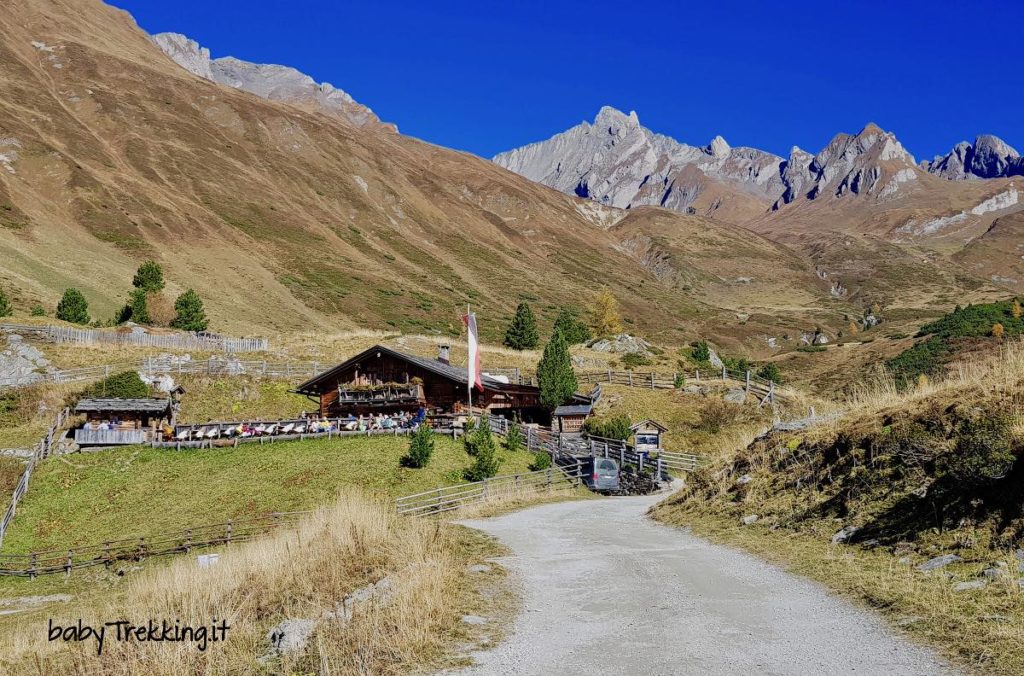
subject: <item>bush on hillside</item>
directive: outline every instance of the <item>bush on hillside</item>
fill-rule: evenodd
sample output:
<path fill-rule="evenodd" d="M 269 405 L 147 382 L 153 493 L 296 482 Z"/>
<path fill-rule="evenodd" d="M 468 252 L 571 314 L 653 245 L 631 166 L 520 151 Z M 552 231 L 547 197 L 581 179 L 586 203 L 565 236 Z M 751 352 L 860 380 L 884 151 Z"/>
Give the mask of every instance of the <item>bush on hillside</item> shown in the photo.
<path fill-rule="evenodd" d="M 31 308 L 30 315 L 34 317 L 46 316 L 46 310 L 42 306 L 37 304 Z"/>
<path fill-rule="evenodd" d="M 174 328 L 187 331 L 199 332 L 206 331 L 208 327 L 208 322 L 202 300 L 194 290 L 190 288 L 180 295 L 174 303 L 175 317 L 169 324 Z"/>
<path fill-rule="evenodd" d="M 769 362 L 762 365 L 757 372 L 757 376 L 766 380 L 779 384 L 783 384 L 783 377 L 779 368 L 778 365 L 772 362 Z"/>
<path fill-rule="evenodd" d="M 489 425 L 482 424 L 474 431 L 472 445 L 473 452 L 471 453 L 475 458 L 474 462 L 465 472 L 465 478 L 469 481 L 481 481 L 496 475 L 500 464 L 497 446 L 494 441 Z M 467 441 L 467 452 L 470 446 Z"/>
<path fill-rule="evenodd" d="M 429 426 L 424 424 L 419 427 L 412 437 L 407 455 L 402 458 L 401 465 L 412 468 L 421 468 L 426 467 L 433 453 L 435 441 L 433 431 Z"/>
<path fill-rule="evenodd" d="M 84 390 L 81 395 L 82 398 L 145 398 L 150 396 L 150 388 L 141 379 L 137 371 L 130 370 L 114 374 L 92 385 Z"/>
<path fill-rule="evenodd" d="M 640 366 L 650 366 L 653 362 L 646 356 L 640 353 L 630 353 L 624 355 L 621 359 L 621 364 L 625 369 L 630 370 Z"/>
<path fill-rule="evenodd" d="M 541 451 L 534 453 L 533 459 L 528 468 L 531 471 L 538 471 L 547 469 L 552 466 L 552 460 L 550 454 L 545 451 Z"/>
<path fill-rule="evenodd" d="M 939 336 L 933 336 L 906 350 L 896 357 L 886 361 L 886 367 L 893 375 L 899 385 L 905 386 L 909 383 L 915 382 L 920 375 L 932 375 L 939 371 L 945 358 L 950 352 L 950 346 Z"/>
<path fill-rule="evenodd" d="M 961 423 L 955 435 L 953 451 L 946 456 L 945 470 L 957 480 L 970 486 L 978 486 L 994 482 L 1006 476 L 1013 467 L 1014 462 L 1012 422 L 1006 415 L 984 415 L 968 419 Z"/>
<path fill-rule="evenodd" d="M 150 260 L 141 264 L 133 277 L 132 283 L 133 287 L 147 293 L 153 293 L 161 291 L 165 285 L 162 269 L 160 265 L 154 261 Z"/>
<path fill-rule="evenodd" d="M 525 438 L 519 424 L 513 422 L 509 425 L 504 442 L 505 447 L 509 452 L 514 453 L 522 450 L 525 446 Z"/>
<path fill-rule="evenodd" d="M 629 438 L 632 433 L 630 428 L 632 424 L 628 415 L 624 414 L 617 415 L 599 418 L 595 417 L 588 418 L 584 424 L 584 430 L 588 435 L 607 439 L 620 440 L 625 440 Z"/>
<path fill-rule="evenodd" d="M 705 340 L 700 340 L 693 348 L 691 355 L 692 360 L 698 364 L 706 364 L 710 362 L 711 351 L 709 343 Z"/>
<path fill-rule="evenodd" d="M 539 344 L 539 336 L 535 318 L 529 305 L 525 302 L 521 302 L 518 306 L 515 314 L 506 332 L 503 342 L 505 346 L 516 350 L 533 349 Z"/>
<path fill-rule="evenodd" d="M 56 317 L 61 320 L 77 324 L 85 325 L 89 323 L 90 319 L 88 312 L 88 304 L 81 292 L 74 288 L 67 288 L 58 304 L 56 311 Z"/>
<path fill-rule="evenodd" d="M 568 344 L 573 345 L 585 343 L 593 337 L 590 328 L 579 316 L 578 312 L 572 308 L 562 307 L 554 324 L 554 331 L 560 331 Z"/>
<path fill-rule="evenodd" d="M 711 434 L 716 434 L 729 425 L 738 421 L 742 413 L 742 406 L 728 402 L 723 399 L 713 398 L 706 401 L 698 413 L 697 428 Z"/>

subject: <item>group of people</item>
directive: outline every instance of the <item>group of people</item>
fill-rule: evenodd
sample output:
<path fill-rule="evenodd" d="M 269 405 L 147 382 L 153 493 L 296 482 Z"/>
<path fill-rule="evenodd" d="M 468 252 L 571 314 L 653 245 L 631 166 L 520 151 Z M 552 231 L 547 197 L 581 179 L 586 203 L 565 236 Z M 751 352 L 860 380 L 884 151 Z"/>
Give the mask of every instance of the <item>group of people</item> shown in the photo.
<path fill-rule="evenodd" d="M 426 410 L 422 407 L 415 413 L 408 411 L 385 415 L 386 414 L 350 416 L 346 418 L 326 418 L 315 416 L 309 416 L 304 412 L 299 421 L 275 422 L 244 422 L 230 425 L 216 424 L 199 425 L 179 430 L 173 437 L 174 441 L 204 440 L 223 438 L 243 438 L 337 432 L 400 430 L 415 430 L 426 420 Z"/>

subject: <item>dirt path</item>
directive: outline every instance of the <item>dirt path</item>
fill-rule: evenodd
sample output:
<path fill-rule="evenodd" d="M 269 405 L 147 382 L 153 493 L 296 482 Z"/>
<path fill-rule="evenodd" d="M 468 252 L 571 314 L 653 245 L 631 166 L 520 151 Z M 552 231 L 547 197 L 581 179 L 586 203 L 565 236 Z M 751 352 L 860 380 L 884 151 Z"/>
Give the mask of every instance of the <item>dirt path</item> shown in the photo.
<path fill-rule="evenodd" d="M 515 553 L 502 561 L 523 588 L 524 606 L 509 639 L 494 649 L 474 655 L 479 665 L 465 672 L 479 674 L 841 674 L 934 674 L 953 673 L 939 658 L 895 635 L 879 618 L 830 595 L 819 586 L 738 551 L 712 544 L 682 531 L 657 524 L 644 515 L 657 497 L 636 497 L 550 504 L 492 519 L 465 522 L 497 537 Z"/>

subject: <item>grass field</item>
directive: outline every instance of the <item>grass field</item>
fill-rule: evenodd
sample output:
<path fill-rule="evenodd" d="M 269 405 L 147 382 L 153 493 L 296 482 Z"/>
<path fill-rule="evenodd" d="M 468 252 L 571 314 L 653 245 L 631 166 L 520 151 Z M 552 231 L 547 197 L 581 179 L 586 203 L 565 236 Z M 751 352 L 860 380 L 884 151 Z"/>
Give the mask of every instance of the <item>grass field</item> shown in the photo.
<path fill-rule="evenodd" d="M 135 447 L 54 458 L 37 466 L 31 487 L 3 544 L 6 554 L 66 547 L 173 530 L 284 511 L 310 509 L 330 501 L 342 488 L 358 486 L 389 497 L 414 493 L 462 481 L 461 470 L 472 462 L 460 442 L 439 436 L 429 467 L 417 470 L 399 466 L 408 446 L 407 438 L 374 437 L 287 442 L 269 445 L 245 444 L 232 448 L 181 451 Z M 502 474 L 525 472 L 532 456 L 524 451 L 513 455 L 503 450 Z"/>

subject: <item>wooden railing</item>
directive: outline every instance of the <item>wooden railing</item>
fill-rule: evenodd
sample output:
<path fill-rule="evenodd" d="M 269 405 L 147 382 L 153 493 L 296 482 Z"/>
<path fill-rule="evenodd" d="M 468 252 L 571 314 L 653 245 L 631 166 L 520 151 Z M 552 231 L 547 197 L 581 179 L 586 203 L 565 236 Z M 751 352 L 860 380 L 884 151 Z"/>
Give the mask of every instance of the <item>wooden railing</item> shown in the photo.
<path fill-rule="evenodd" d="M 292 524 L 312 511 L 277 512 L 264 516 L 190 528 L 182 530 L 128 538 L 66 549 L 53 549 L 22 554 L 0 554 L 0 576 L 21 576 L 33 578 L 39 575 L 58 573 L 70 574 L 71 570 L 98 565 L 110 565 L 119 561 L 139 561 L 150 557 L 189 552 L 194 549 L 224 545 L 253 539 L 287 524 Z"/>
<path fill-rule="evenodd" d="M 699 383 L 717 380 L 726 381 L 733 381 L 743 385 L 745 391 L 762 397 L 761 404 L 774 402 L 775 398 L 783 395 L 775 382 L 758 376 L 749 370 L 740 371 L 723 367 L 719 370 L 705 371 L 698 369 L 691 372 L 679 372 L 658 374 L 654 372 L 618 371 L 609 370 L 576 373 L 577 383 L 605 383 L 653 389 L 674 389 L 681 376 L 688 381 Z"/>
<path fill-rule="evenodd" d="M 384 386 L 370 388 L 355 388 L 342 385 L 338 388 L 337 404 L 376 405 L 414 404 L 424 402 L 423 389 L 421 385 L 412 384 L 408 385 Z"/>
<path fill-rule="evenodd" d="M 56 444 L 60 441 L 61 431 L 71 417 L 71 413 L 67 407 L 58 412 L 53 423 L 40 441 L 36 444 L 33 454 L 29 458 L 28 462 L 13 492 L 11 501 L 0 522 L 0 545 L 1 547 L 7 530 L 15 516 L 18 504 L 28 490 L 30 480 L 37 462 L 51 455 Z"/>
<path fill-rule="evenodd" d="M 80 445 L 121 445 L 142 444 L 148 442 L 148 431 L 143 429 L 117 430 L 87 429 L 82 428 L 74 430 L 74 441 Z"/>
<path fill-rule="evenodd" d="M 581 468 L 578 462 L 574 468 L 566 468 L 555 466 L 542 470 L 522 474 L 498 476 L 475 482 L 444 487 L 396 499 L 396 508 L 399 514 L 414 516 L 438 514 L 497 499 L 503 496 L 514 496 L 524 493 L 532 493 L 559 488 L 569 488 L 581 485 Z"/>

